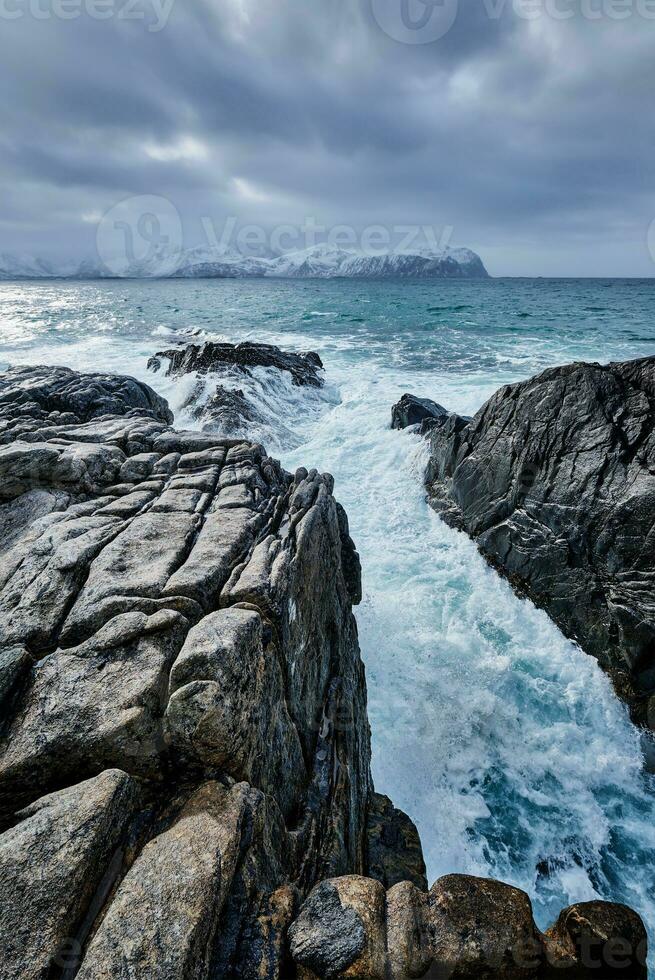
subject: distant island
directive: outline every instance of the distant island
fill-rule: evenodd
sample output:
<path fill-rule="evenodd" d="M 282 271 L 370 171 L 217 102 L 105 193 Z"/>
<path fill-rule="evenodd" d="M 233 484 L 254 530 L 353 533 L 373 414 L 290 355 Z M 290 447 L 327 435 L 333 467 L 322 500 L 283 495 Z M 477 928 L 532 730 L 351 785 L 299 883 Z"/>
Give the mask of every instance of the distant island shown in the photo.
<path fill-rule="evenodd" d="M 38 258 L 0 253 L 0 280 L 66 279 L 219 278 L 276 278 L 295 279 L 314 278 L 383 279 L 390 278 L 421 279 L 442 278 L 455 279 L 488 278 L 489 274 L 479 256 L 468 248 L 444 248 L 415 251 L 391 251 L 380 254 L 370 254 L 343 249 L 332 245 L 320 244 L 310 248 L 269 257 L 247 256 L 236 250 L 217 246 L 201 246 L 186 250 L 155 249 L 145 259 L 121 260 L 107 264 L 99 260 L 64 264 Z"/>

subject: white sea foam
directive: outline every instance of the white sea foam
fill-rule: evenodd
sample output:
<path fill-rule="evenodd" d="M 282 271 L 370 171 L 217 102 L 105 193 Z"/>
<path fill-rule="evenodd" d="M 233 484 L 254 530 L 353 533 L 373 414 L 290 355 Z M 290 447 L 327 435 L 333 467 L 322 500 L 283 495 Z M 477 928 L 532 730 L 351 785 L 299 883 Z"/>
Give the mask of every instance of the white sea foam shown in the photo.
<path fill-rule="evenodd" d="M 596 662 L 566 640 L 543 612 L 516 597 L 508 585 L 489 568 L 467 537 L 448 528 L 426 506 L 421 480 L 425 450 L 419 437 L 389 430 L 389 407 L 403 390 L 391 369 L 366 378 L 356 368 L 343 376 L 341 404 L 320 419 L 302 446 L 284 460 L 291 466 L 307 460 L 336 474 L 338 495 L 346 507 L 364 568 L 364 600 L 357 614 L 368 679 L 376 785 L 415 818 L 421 831 L 430 879 L 454 871 L 495 876 L 529 890 L 543 927 L 569 902 L 614 896 L 620 878 L 623 899 L 646 911 L 651 905 L 650 882 L 630 870 L 637 852 L 652 861 L 655 830 L 638 815 L 652 803 L 643 781 L 639 737 Z M 484 399 L 443 378 L 438 397 L 461 411 L 471 411 Z"/>

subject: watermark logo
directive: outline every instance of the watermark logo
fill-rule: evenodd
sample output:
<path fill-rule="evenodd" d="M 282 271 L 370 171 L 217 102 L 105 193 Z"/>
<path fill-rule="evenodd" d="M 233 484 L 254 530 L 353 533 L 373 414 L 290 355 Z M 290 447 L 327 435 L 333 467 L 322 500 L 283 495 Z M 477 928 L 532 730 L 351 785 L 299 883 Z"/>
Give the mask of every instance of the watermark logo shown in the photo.
<path fill-rule="evenodd" d="M 290 255 L 297 255 L 291 262 L 301 263 L 305 260 L 317 268 L 329 271 L 330 264 L 367 258 L 383 260 L 393 255 L 398 266 L 411 268 L 413 263 L 439 261 L 448 255 L 454 228 L 449 225 L 393 225 L 373 224 L 362 228 L 341 224 L 329 226 L 308 215 L 300 224 L 282 224 L 271 227 L 240 223 L 235 215 L 216 223 L 209 215 L 199 217 L 204 240 L 188 249 L 184 248 L 182 223 L 179 211 L 169 199 L 152 195 L 128 197 L 110 208 L 98 221 L 96 232 L 96 251 L 105 275 L 138 278 L 171 276 L 183 266 L 188 274 L 203 274 L 201 270 L 215 265 L 214 274 L 267 275 L 287 275 L 286 261 Z"/>
<path fill-rule="evenodd" d="M 446 35 L 454 24 L 458 11 L 458 0 L 371 0 L 372 13 L 378 25 L 390 38 L 401 43 L 412 45 L 420 45 L 433 43 Z"/>
<path fill-rule="evenodd" d="M 172 203 L 165 198 L 152 195 L 144 195 L 125 199 L 110 209 L 99 222 L 96 234 L 97 254 L 108 272 L 114 275 L 165 276 L 174 272 L 178 262 L 183 240 L 180 214 Z"/>
<path fill-rule="evenodd" d="M 655 0 L 477 0 L 483 15 L 490 22 L 496 22 L 510 15 L 520 21 L 531 22 L 543 19 L 559 22 L 564 22 L 576 19 L 590 22 L 607 21 L 620 22 L 630 19 L 655 20 Z M 458 14 L 458 0 L 371 0 L 371 7 L 374 19 L 386 35 L 399 42 L 412 45 L 430 44 L 444 37 L 454 25 Z"/>

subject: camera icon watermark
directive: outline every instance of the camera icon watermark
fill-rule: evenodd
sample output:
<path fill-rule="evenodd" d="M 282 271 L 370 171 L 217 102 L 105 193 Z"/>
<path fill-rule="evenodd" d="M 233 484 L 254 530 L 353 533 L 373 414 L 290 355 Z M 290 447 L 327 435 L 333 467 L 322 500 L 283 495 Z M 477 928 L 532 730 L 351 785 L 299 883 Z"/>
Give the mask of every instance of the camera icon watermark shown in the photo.
<path fill-rule="evenodd" d="M 421 45 L 433 43 L 446 35 L 454 25 L 458 12 L 458 0 L 371 0 L 372 13 L 379 27 L 393 40 L 410 45 Z"/>
<path fill-rule="evenodd" d="M 183 241 L 182 222 L 178 210 L 167 198 L 151 195 L 143 195 L 125 199 L 106 212 L 98 224 L 96 234 L 96 246 L 97 254 L 108 274 L 116 276 L 161 277 L 174 273 L 178 263 Z"/>

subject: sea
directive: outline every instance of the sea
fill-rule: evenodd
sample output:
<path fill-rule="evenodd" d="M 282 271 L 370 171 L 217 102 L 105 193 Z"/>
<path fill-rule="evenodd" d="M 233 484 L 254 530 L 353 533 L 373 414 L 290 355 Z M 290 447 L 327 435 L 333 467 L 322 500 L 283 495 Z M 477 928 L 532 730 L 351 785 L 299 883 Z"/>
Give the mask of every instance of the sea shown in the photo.
<path fill-rule="evenodd" d="M 426 447 L 417 434 L 390 429 L 391 407 L 405 391 L 428 397 L 457 412 L 473 415 L 499 386 L 526 378 L 550 366 L 577 360 L 605 362 L 655 354 L 655 280 L 564 280 L 526 279 L 381 281 L 269 280 L 52 281 L 0 283 L 0 368 L 10 364 L 66 365 L 80 370 L 125 373 L 146 381 L 169 400 L 179 426 L 198 427 L 185 406 L 194 378 L 174 379 L 147 370 L 149 356 L 188 340 L 256 341 L 318 352 L 325 365 L 326 385 L 321 391 L 294 387 L 261 371 L 240 385 L 259 405 L 265 421 L 254 434 L 289 470 L 301 465 L 331 472 L 362 560 L 364 598 L 356 613 L 367 675 L 375 786 L 415 819 L 422 838 L 430 881 L 456 871 L 504 880 L 529 892 L 539 927 L 546 928 L 566 904 L 598 898 L 625 903 L 639 910 L 651 929 L 651 945 L 655 945 L 655 777 L 646 770 L 643 740 L 596 662 L 565 638 L 552 622 L 490 569 L 468 537 L 445 526 L 426 504 L 422 481 Z"/>

